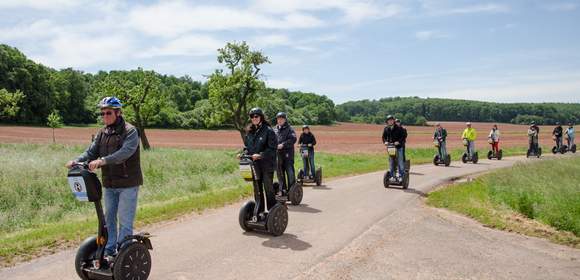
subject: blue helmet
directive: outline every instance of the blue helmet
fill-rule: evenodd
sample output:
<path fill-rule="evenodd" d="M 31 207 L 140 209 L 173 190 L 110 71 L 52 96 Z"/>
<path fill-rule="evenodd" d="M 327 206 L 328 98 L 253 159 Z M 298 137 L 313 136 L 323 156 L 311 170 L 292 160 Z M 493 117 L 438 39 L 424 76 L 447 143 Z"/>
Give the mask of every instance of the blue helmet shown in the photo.
<path fill-rule="evenodd" d="M 105 97 L 99 102 L 98 107 L 101 109 L 109 108 L 112 109 L 121 109 L 122 107 L 122 105 L 119 99 L 115 97 Z"/>

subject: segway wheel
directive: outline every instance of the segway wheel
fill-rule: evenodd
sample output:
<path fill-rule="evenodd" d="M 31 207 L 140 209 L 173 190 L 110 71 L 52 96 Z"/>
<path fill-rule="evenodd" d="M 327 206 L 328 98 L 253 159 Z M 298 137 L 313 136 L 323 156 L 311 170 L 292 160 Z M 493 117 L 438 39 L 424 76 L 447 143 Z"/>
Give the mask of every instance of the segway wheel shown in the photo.
<path fill-rule="evenodd" d="M 280 190 L 280 186 L 279 182 L 274 182 L 272 186 L 275 193 L 279 192 Z"/>
<path fill-rule="evenodd" d="M 539 148 L 538 149 L 537 159 L 538 157 L 539 159 L 542 153 L 542 148 L 541 147 Z"/>
<path fill-rule="evenodd" d="M 493 156 L 493 152 L 492 151 L 488 151 L 487 156 L 488 160 L 491 160 Z"/>
<path fill-rule="evenodd" d="M 574 153 L 576 153 L 576 146 L 574 143 L 571 148 L 571 152 Z"/>
<path fill-rule="evenodd" d="M 563 145 L 562 147 L 561 145 L 560 152 L 561 154 L 565 154 L 566 153 L 568 148 L 567 146 Z"/>
<path fill-rule="evenodd" d="M 304 171 L 301 169 L 299 169 L 298 174 L 298 179 L 302 180 L 303 178 L 304 180 Z"/>
<path fill-rule="evenodd" d="M 285 205 L 283 205 L 278 203 L 270 209 L 267 219 L 267 228 L 270 233 L 275 236 L 279 236 L 283 234 L 287 226 L 288 222 L 288 213 Z"/>
<path fill-rule="evenodd" d="M 449 154 L 447 154 L 445 161 L 445 166 L 447 167 L 449 166 L 451 162 L 451 158 Z"/>
<path fill-rule="evenodd" d="M 498 153 L 497 159 L 500 160 L 502 159 L 503 155 L 503 150 L 500 149 Z"/>
<path fill-rule="evenodd" d="M 78 276 L 83 280 L 89 280 L 88 276 L 83 269 L 87 267 L 95 258 L 96 253 L 98 246 L 96 240 L 96 236 L 94 236 L 84 240 L 81 245 L 80 245 L 75 257 L 75 269 Z"/>
<path fill-rule="evenodd" d="M 478 162 L 478 158 L 479 160 L 478 156 L 478 152 L 475 152 L 473 157 L 472 160 L 473 164 L 477 164 Z"/>
<path fill-rule="evenodd" d="M 151 257 L 148 249 L 142 242 L 134 242 L 123 248 L 115 259 L 115 263 L 113 269 L 113 279 L 118 280 L 147 279 L 151 270 Z"/>
<path fill-rule="evenodd" d="M 557 149 L 557 148 L 555 145 L 552 149 L 552 153 L 555 154 L 558 152 Z"/>
<path fill-rule="evenodd" d="M 439 155 L 435 155 L 433 159 L 433 164 L 436 166 L 438 166 L 439 162 Z"/>
<path fill-rule="evenodd" d="M 467 159 L 468 155 L 465 153 L 463 154 L 461 159 L 463 163 L 467 163 Z"/>
<path fill-rule="evenodd" d="M 244 204 L 241 208 L 239 214 L 239 222 L 240 226 L 245 232 L 249 232 L 253 229 L 247 225 L 247 221 L 252 217 L 253 212 L 256 205 L 254 201 L 248 201 L 244 203 Z"/>
<path fill-rule="evenodd" d="M 387 171 L 385 174 L 383 179 L 384 187 L 387 188 L 389 187 L 390 180 L 391 174 L 390 176 L 390 171 Z"/>
<path fill-rule="evenodd" d="M 289 193 L 289 199 L 292 205 L 298 205 L 301 203 L 303 196 L 303 189 L 301 185 L 299 184 L 295 184 L 290 188 Z"/>
<path fill-rule="evenodd" d="M 410 176 L 408 172 L 406 172 L 403 178 L 403 180 L 402 185 L 403 189 L 408 189 L 409 185 Z"/>
<path fill-rule="evenodd" d="M 528 149 L 526 154 L 526 158 L 529 158 L 530 154 L 530 149 Z"/>
<path fill-rule="evenodd" d="M 320 168 L 316 170 L 316 184 L 317 186 L 321 186 L 322 182 L 322 169 Z"/>

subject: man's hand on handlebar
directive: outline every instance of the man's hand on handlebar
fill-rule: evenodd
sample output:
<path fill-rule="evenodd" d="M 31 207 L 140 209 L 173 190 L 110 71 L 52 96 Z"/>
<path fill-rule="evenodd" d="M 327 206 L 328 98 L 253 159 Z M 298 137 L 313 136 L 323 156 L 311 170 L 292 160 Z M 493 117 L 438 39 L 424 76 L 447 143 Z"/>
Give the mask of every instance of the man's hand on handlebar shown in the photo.
<path fill-rule="evenodd" d="M 256 161 L 257 160 L 261 159 L 261 155 L 259 154 L 253 154 L 252 156 L 252 160 Z"/>
<path fill-rule="evenodd" d="M 73 166 L 74 165 L 78 163 L 75 161 L 70 160 L 72 161 L 68 161 L 65 165 L 66 168 L 71 169 Z"/>
<path fill-rule="evenodd" d="M 103 160 L 99 159 L 95 160 L 94 160 L 89 163 L 89 170 L 92 171 L 96 170 L 97 169 L 103 165 Z"/>

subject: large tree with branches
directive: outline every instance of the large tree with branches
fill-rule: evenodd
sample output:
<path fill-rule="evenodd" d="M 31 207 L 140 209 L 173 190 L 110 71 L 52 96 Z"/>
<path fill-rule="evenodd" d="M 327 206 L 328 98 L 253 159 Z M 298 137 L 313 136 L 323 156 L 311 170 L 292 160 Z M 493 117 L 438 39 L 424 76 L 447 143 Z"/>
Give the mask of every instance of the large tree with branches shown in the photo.
<path fill-rule="evenodd" d="M 245 126 L 248 119 L 247 115 L 250 105 L 255 103 L 258 98 L 260 93 L 265 93 L 265 85 L 261 79 L 261 64 L 270 63 L 269 59 L 259 51 L 253 51 L 246 42 L 234 43 L 227 43 L 225 47 L 218 49 L 218 55 L 217 59 L 219 63 L 224 65 L 226 69 L 217 69 L 214 73 L 210 75 L 208 80 L 209 92 L 209 101 L 212 105 L 211 122 L 216 123 L 228 123 L 241 133 L 242 140 L 245 135 Z"/>

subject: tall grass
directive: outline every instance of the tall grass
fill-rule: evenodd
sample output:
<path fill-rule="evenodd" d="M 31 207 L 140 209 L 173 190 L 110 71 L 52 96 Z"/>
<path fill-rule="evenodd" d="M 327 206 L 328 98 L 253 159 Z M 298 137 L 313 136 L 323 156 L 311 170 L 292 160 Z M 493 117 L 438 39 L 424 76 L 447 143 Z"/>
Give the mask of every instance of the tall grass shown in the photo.
<path fill-rule="evenodd" d="M 434 192 L 429 195 L 428 203 L 437 207 L 444 207 L 467 215 L 477 219 L 487 224 L 501 228 L 510 227 L 505 219 L 507 211 L 512 211 L 560 230 L 573 233 L 576 237 L 580 237 L 580 175 L 580 158 L 572 157 L 547 160 L 530 163 L 518 163 L 510 168 L 499 170 L 480 177 L 472 182 L 455 185 Z M 567 243 L 580 245 L 580 238 L 568 239 Z"/>
<path fill-rule="evenodd" d="M 14 256 L 29 258 L 45 247 L 53 248 L 75 242 L 95 231 L 94 209 L 91 203 L 81 203 L 75 200 L 71 194 L 66 180 L 67 171 L 64 167 L 64 163 L 82 153 L 84 146 L 22 144 L 0 144 L 0 266 L 12 261 Z M 248 196 L 252 188 L 239 177 L 235 151 L 211 150 L 196 150 L 160 148 L 142 153 L 142 165 L 145 183 L 140 190 L 137 226 L 157 222 L 191 212 L 224 205 Z M 387 160 L 385 154 L 363 154 L 343 155 L 316 153 L 316 164 L 323 167 L 324 180 L 338 176 L 345 176 L 387 169 Z M 434 153 L 434 149 L 408 149 L 407 154 L 414 164 L 430 162 Z M 454 159 L 458 159 L 462 151 L 453 151 Z M 296 158 L 296 168 L 302 167 L 301 159 Z"/>

